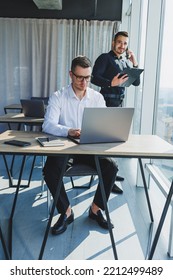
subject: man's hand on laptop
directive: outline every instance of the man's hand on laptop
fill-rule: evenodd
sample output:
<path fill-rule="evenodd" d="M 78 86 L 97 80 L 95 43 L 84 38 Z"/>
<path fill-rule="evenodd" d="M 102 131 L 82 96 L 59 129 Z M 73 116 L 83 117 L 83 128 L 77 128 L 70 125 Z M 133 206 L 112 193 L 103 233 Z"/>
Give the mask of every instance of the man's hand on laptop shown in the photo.
<path fill-rule="evenodd" d="M 68 134 L 68 135 L 73 137 L 80 138 L 81 130 L 79 129 L 69 129 Z"/>

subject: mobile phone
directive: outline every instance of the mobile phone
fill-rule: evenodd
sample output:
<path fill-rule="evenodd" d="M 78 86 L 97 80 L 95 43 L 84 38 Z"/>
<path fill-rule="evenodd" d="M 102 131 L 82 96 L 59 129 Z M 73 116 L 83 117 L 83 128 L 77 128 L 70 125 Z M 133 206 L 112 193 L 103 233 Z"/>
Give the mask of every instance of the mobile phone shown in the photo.
<path fill-rule="evenodd" d="M 7 140 L 9 141 L 5 141 L 4 144 L 12 145 L 16 146 L 23 147 L 31 145 L 31 143 L 29 142 L 17 140 Z"/>
<path fill-rule="evenodd" d="M 127 47 L 125 56 L 127 60 L 128 58 L 129 60 L 129 56 L 128 47 Z"/>

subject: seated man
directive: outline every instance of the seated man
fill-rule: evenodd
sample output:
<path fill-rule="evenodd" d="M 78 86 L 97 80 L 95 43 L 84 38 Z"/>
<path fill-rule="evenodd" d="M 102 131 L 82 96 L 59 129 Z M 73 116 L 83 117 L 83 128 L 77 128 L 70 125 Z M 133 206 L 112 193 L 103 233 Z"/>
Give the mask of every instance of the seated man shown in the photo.
<path fill-rule="evenodd" d="M 99 93 L 88 87 L 91 76 L 91 62 L 86 56 L 79 56 L 73 59 L 70 72 L 71 84 L 64 88 L 52 94 L 50 97 L 44 120 L 43 127 L 44 132 L 58 136 L 67 137 L 68 135 L 73 136 L 80 136 L 83 111 L 85 107 L 105 107 L 105 102 L 103 96 Z M 74 215 L 67 195 L 64 186 L 63 182 L 56 207 L 59 213 L 61 214 L 58 220 L 52 228 L 52 234 L 56 235 L 62 233 L 66 230 L 68 225 L 74 221 Z M 59 177 L 64 159 L 64 156 L 48 156 L 43 171 L 45 181 L 54 199 L 59 179 Z M 117 165 L 113 158 L 103 157 L 100 161 L 101 170 L 103 178 L 107 201 L 108 199 L 118 171 Z M 103 229 L 108 229 L 108 224 L 100 210 L 104 210 L 104 205 L 101 193 L 100 186 L 98 185 L 92 204 L 89 210 L 89 217 L 97 222 Z M 94 156 L 90 155 L 75 155 L 70 159 L 71 163 L 86 163 L 95 168 L 95 163 Z"/>

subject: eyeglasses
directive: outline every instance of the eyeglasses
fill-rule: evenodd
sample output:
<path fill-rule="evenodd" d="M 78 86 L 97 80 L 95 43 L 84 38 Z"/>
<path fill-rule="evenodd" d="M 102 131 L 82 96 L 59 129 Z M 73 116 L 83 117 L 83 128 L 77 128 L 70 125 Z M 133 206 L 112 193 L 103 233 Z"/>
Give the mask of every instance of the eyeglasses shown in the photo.
<path fill-rule="evenodd" d="M 81 82 L 85 80 L 87 82 L 89 82 L 91 78 L 90 74 L 89 76 L 81 76 L 77 75 L 73 72 L 71 70 L 72 73 L 76 78 L 79 82 Z"/>

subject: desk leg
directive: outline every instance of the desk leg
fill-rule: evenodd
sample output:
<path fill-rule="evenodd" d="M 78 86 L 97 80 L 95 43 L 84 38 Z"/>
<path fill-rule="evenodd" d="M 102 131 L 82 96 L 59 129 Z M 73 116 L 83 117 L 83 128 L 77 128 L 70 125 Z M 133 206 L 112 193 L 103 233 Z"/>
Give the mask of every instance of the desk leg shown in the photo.
<path fill-rule="evenodd" d="M 17 201 L 18 195 L 19 190 L 22 176 L 24 166 L 25 162 L 26 156 L 23 156 L 23 158 L 22 163 L 18 180 L 18 183 L 16 187 L 15 197 L 14 198 L 13 203 L 9 220 L 8 229 L 8 251 L 7 249 L 4 238 L 3 237 L 1 229 L 0 230 L 0 234 L 4 251 L 5 254 L 7 259 L 11 259 L 12 257 L 12 228 L 13 218 Z M 12 186 L 12 179 L 11 174 L 8 167 L 7 161 L 5 156 L 3 154 L 3 157 L 6 168 L 8 175 L 9 181 L 9 185 Z"/>
<path fill-rule="evenodd" d="M 31 186 L 30 185 L 31 180 L 34 167 L 36 158 L 36 156 L 33 156 L 33 159 L 30 171 L 30 174 L 28 179 L 28 183 L 27 187 Z"/>
<path fill-rule="evenodd" d="M 9 170 L 7 162 L 5 155 L 2 155 L 3 157 L 6 169 L 9 181 L 9 187 L 11 187 L 13 183 L 12 184 L 12 179 L 11 172 Z M 14 157 L 14 156 L 13 155 L 13 157 Z"/>
<path fill-rule="evenodd" d="M 151 222 L 155 221 L 154 220 L 152 211 L 151 206 L 150 200 L 149 197 L 148 190 L 147 186 L 144 172 L 141 158 L 138 158 L 139 163 L 142 177 L 143 182 L 144 186 L 145 192 L 146 197 L 149 211 Z"/>
<path fill-rule="evenodd" d="M 119 260 L 118 259 L 115 243 L 112 229 L 111 224 L 109 213 L 108 209 L 107 204 L 106 194 L 105 193 L 103 180 L 99 161 L 99 156 L 95 156 L 95 161 L 98 174 L 99 178 L 99 180 L 102 196 L 105 209 L 105 212 L 108 223 L 109 232 L 112 245 L 113 252 L 115 260 Z"/>
<path fill-rule="evenodd" d="M 25 163 L 26 156 L 23 156 L 22 164 L 21 167 L 19 176 L 18 181 L 18 183 L 16 187 L 15 197 L 14 198 L 11 212 L 9 220 L 8 237 L 9 244 L 8 245 L 10 258 L 12 258 L 12 234 L 13 222 L 13 218 L 15 211 L 18 195 L 21 181 L 24 167 Z"/>
<path fill-rule="evenodd" d="M 18 195 L 19 190 L 22 176 L 26 156 L 23 156 L 22 164 L 21 167 L 19 176 L 18 183 L 16 187 L 15 197 L 14 198 L 13 203 L 9 220 L 8 229 L 8 243 L 6 247 L 5 241 L 3 237 L 2 231 L 0 226 L 0 236 L 4 252 L 7 259 L 11 259 L 12 257 L 12 230 L 13 218 L 17 201 Z M 9 176 L 9 179 L 10 181 L 11 179 L 11 175 L 9 171 L 6 159 L 4 155 L 3 156 L 4 160 L 7 171 Z M 10 182 L 11 185 L 11 181 Z"/>
<path fill-rule="evenodd" d="M 9 181 L 9 187 L 16 187 L 16 185 L 13 185 L 13 178 L 12 171 L 15 157 L 13 154 L 12 159 L 11 168 L 9 169 L 5 155 L 3 155 L 3 157 L 7 173 Z M 36 156 L 33 156 L 33 159 L 30 172 L 29 176 L 28 183 L 27 185 L 22 185 L 19 187 L 24 188 L 28 188 L 30 184 L 33 171 L 36 158 Z M 26 155 L 25 158 L 26 160 Z"/>
<path fill-rule="evenodd" d="M 173 181 L 172 181 L 170 189 L 168 193 L 167 197 L 162 213 L 156 232 L 150 252 L 148 259 L 149 260 L 151 260 L 154 254 L 157 243 L 163 226 L 167 213 L 172 197 L 173 193 Z"/>
<path fill-rule="evenodd" d="M 69 157 L 69 155 L 65 156 L 64 160 L 64 164 L 63 164 L 60 176 L 59 181 L 57 188 L 57 189 L 54 200 L 53 199 L 53 204 L 50 212 L 50 216 L 48 221 L 45 233 L 42 244 L 39 256 L 39 258 L 37 259 L 42 260 L 43 255 L 47 240 L 49 231 L 50 229 L 51 223 L 53 216 L 54 212 L 58 199 L 60 192 L 60 191 L 62 184 L 63 177 L 66 170 L 67 165 Z"/>
<path fill-rule="evenodd" d="M 3 236 L 1 226 L 0 229 L 0 237 L 3 249 L 6 259 L 9 260 L 10 258 L 9 253 L 6 246 L 5 241 Z"/>
<path fill-rule="evenodd" d="M 13 176 L 13 168 L 15 159 L 15 155 L 13 155 L 12 158 L 11 164 L 10 168 L 11 176 Z"/>

